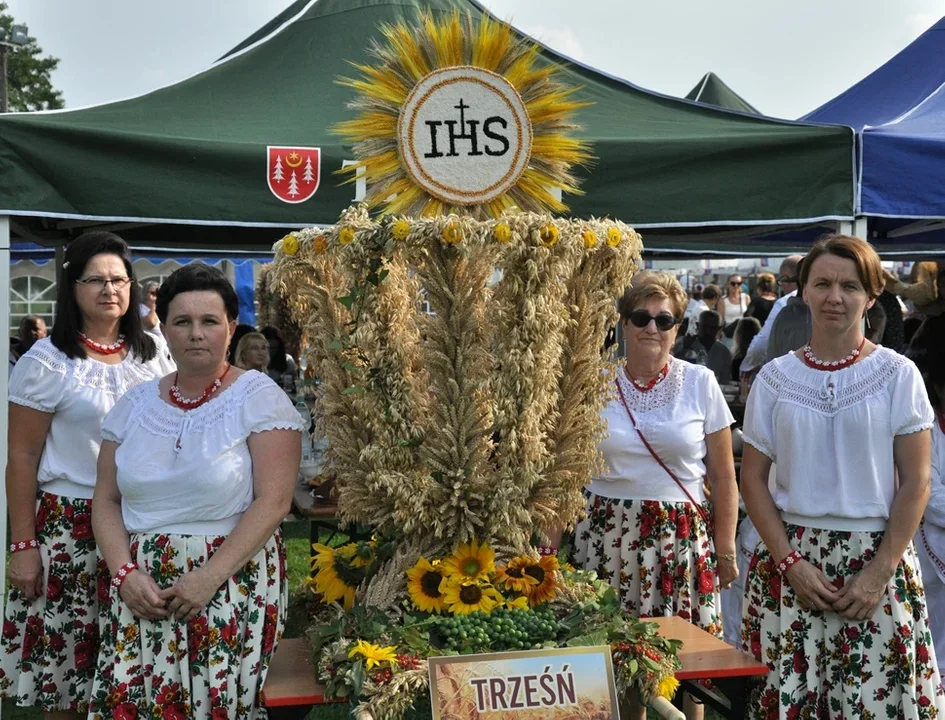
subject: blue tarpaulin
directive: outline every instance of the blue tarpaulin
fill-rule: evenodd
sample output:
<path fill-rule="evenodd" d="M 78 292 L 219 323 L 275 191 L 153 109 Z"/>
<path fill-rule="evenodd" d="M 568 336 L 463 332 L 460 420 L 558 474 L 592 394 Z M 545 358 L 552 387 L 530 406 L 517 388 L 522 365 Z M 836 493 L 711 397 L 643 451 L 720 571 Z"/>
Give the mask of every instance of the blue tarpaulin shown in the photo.
<path fill-rule="evenodd" d="M 858 190 L 857 213 L 866 216 L 909 219 L 945 219 L 945 17 L 888 62 L 837 97 L 805 116 L 801 120 L 846 124 L 858 132 Z"/>

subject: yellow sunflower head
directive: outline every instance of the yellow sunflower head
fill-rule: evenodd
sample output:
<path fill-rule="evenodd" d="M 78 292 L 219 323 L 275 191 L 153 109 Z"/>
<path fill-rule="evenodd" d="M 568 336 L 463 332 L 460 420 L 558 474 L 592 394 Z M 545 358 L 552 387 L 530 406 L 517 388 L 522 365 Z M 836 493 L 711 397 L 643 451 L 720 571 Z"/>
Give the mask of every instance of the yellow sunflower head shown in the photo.
<path fill-rule="evenodd" d="M 393 238 L 398 241 L 403 241 L 408 237 L 411 229 L 411 225 L 409 221 L 404 219 L 400 219 L 393 223 L 391 230 Z"/>
<path fill-rule="evenodd" d="M 451 582 L 447 579 L 443 582 L 444 600 L 451 614 L 464 615 L 480 611 L 488 615 L 494 609 L 504 603 L 502 596 L 490 584 L 467 581 Z"/>
<path fill-rule="evenodd" d="M 444 593 L 439 589 L 445 577 L 440 569 L 425 558 L 421 556 L 416 565 L 406 572 L 408 580 L 407 584 L 409 596 L 414 604 L 420 612 L 441 613 L 445 608 Z"/>
<path fill-rule="evenodd" d="M 590 249 L 594 248 L 597 245 L 598 239 L 596 234 L 593 230 L 587 229 L 583 232 L 582 237 L 585 248 Z"/>
<path fill-rule="evenodd" d="M 556 573 L 559 568 L 558 558 L 552 555 L 547 555 L 536 561 L 530 558 L 521 558 L 527 561 L 523 566 L 523 573 L 529 576 L 535 580 L 535 584 L 524 591 L 528 599 L 530 606 L 534 607 L 542 604 L 552 599 L 557 595 L 558 585 Z"/>
<path fill-rule="evenodd" d="M 506 224 L 502 223 L 495 226 L 493 230 L 493 236 L 496 241 L 503 244 L 507 244 L 511 241 L 512 235 L 511 228 Z"/>
<path fill-rule="evenodd" d="M 533 576 L 525 574 L 524 569 L 535 561 L 530 558 L 526 557 L 513 558 L 507 565 L 501 565 L 497 567 L 495 578 L 497 583 L 506 589 L 521 593 L 526 593 L 539 583 Z"/>
<path fill-rule="evenodd" d="M 505 606 L 510 609 L 517 610 L 528 610 L 529 606 L 527 597 L 523 596 L 520 596 L 516 598 L 511 600 L 506 600 Z"/>
<path fill-rule="evenodd" d="M 396 646 L 382 647 L 369 643 L 363 640 L 358 640 L 348 653 L 348 658 L 353 658 L 359 656 L 363 658 L 367 669 L 370 670 L 374 667 L 386 662 L 392 665 L 396 664 Z"/>
<path fill-rule="evenodd" d="M 661 697 L 672 700 L 680 684 L 678 680 L 672 675 L 668 675 L 660 681 L 658 688 L 658 693 Z"/>
<path fill-rule="evenodd" d="M 442 561 L 442 568 L 445 575 L 452 581 L 475 581 L 487 578 L 495 569 L 495 551 L 484 542 L 480 544 L 474 540 L 456 548 L 453 553 Z"/>
<path fill-rule="evenodd" d="M 312 546 L 316 553 L 311 562 L 312 567 L 315 572 L 313 581 L 315 589 L 323 598 L 326 603 L 342 601 L 346 610 L 350 610 L 354 603 L 356 591 L 364 577 L 364 569 L 354 565 L 355 547 L 351 544 L 336 549 L 317 543 Z"/>
<path fill-rule="evenodd" d="M 615 227 L 608 228 L 607 237 L 607 242 L 610 247 L 618 247 L 622 239 L 622 234 L 619 229 Z"/>
<path fill-rule="evenodd" d="M 345 226 L 339 229 L 338 235 L 339 243 L 344 246 L 348 245 L 355 239 L 355 232 L 353 228 L 349 226 Z"/>
<path fill-rule="evenodd" d="M 313 242 L 313 249 L 316 255 L 322 255 L 327 251 L 328 247 L 328 243 L 324 235 L 318 235 Z"/>
<path fill-rule="evenodd" d="M 558 241 L 560 234 L 558 228 L 552 224 L 546 224 L 539 229 L 539 238 L 542 245 L 549 248 L 554 246 Z"/>
<path fill-rule="evenodd" d="M 282 251 L 285 255 L 292 256 L 296 255 L 299 250 L 299 239 L 293 234 L 289 234 L 282 240 Z"/>
<path fill-rule="evenodd" d="M 462 229 L 458 223 L 451 221 L 444 226 L 441 232 L 442 240 L 449 245 L 455 245 L 463 240 L 463 235 Z"/>

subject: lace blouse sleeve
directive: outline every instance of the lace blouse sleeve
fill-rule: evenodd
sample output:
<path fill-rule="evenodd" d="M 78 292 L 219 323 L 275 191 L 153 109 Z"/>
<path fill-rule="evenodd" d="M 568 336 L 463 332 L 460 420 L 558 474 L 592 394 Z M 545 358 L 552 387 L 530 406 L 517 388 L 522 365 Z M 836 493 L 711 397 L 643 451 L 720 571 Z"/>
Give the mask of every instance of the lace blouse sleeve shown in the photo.
<path fill-rule="evenodd" d="M 123 442 L 132 417 L 135 396 L 140 394 L 140 385 L 138 387 L 124 394 L 116 403 L 106 416 L 101 429 L 101 436 L 103 440 L 108 440 L 119 444 Z"/>
<path fill-rule="evenodd" d="M 735 421 L 722 392 L 714 373 L 710 371 L 706 375 L 706 401 L 704 427 L 704 435 L 710 435 L 732 425 Z"/>
<path fill-rule="evenodd" d="M 9 400 L 16 404 L 46 413 L 54 413 L 63 397 L 66 385 L 65 368 L 56 368 L 47 363 L 38 355 L 27 353 L 18 360 L 13 369 L 9 382 Z"/>
<path fill-rule="evenodd" d="M 912 362 L 905 362 L 895 376 L 891 384 L 890 418 L 892 431 L 894 436 L 910 434 L 931 428 L 935 420 L 925 386 L 918 369 Z"/>
<path fill-rule="evenodd" d="M 776 463 L 776 455 L 774 419 L 774 410 L 777 399 L 777 395 L 769 380 L 769 374 L 764 368 L 750 389 L 746 407 L 743 428 L 743 435 L 744 441 Z"/>
<path fill-rule="evenodd" d="M 299 431 L 306 429 L 299 413 L 292 404 L 285 392 L 274 381 L 268 381 L 265 386 L 247 398 L 243 408 L 243 418 L 246 435 L 277 429 L 285 429 Z"/>

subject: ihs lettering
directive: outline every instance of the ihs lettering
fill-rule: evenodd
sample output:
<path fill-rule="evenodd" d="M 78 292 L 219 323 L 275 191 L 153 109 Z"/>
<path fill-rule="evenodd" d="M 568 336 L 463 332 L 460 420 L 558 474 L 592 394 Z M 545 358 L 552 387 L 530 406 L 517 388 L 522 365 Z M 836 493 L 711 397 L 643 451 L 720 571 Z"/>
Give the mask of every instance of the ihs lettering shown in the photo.
<path fill-rule="evenodd" d="M 492 116 L 482 121 L 482 132 L 488 139 L 501 144 L 499 149 L 487 142 L 483 145 L 483 150 L 479 150 L 479 120 L 465 120 L 465 110 L 471 108 L 461 100 L 455 108 L 459 110 L 460 120 L 425 121 L 430 133 L 430 151 L 424 154 L 424 158 L 455 157 L 460 156 L 456 149 L 456 140 L 468 140 L 471 146 L 467 156 L 480 156 L 484 154 L 498 157 L 506 154 L 510 148 L 509 140 L 503 135 L 492 129 L 497 126 L 504 130 L 508 127 L 508 121 L 500 116 Z M 438 133 L 441 125 L 446 125 L 449 149 L 445 154 L 438 149 Z M 455 128 L 459 124 L 459 133 Z"/>

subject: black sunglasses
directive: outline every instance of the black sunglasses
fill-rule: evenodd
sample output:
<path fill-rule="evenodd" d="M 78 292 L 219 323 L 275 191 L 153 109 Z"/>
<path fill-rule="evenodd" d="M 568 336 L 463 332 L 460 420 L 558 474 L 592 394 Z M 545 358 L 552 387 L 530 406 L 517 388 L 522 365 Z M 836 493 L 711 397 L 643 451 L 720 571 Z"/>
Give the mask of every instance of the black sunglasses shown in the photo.
<path fill-rule="evenodd" d="M 791 283 L 797 283 L 798 278 L 796 277 L 779 276 L 777 279 L 778 284 Z"/>
<path fill-rule="evenodd" d="M 651 321 L 654 321 L 658 330 L 666 332 L 677 325 L 679 321 L 674 316 L 669 313 L 663 312 L 655 316 L 650 315 L 646 310 L 636 310 L 631 312 L 628 316 L 629 321 L 636 327 L 641 328 L 647 327 Z"/>
<path fill-rule="evenodd" d="M 738 286 L 742 284 L 739 282 L 734 281 L 730 281 L 729 285 L 730 284 L 732 286 Z"/>

